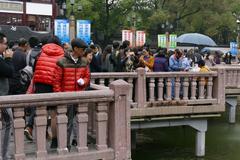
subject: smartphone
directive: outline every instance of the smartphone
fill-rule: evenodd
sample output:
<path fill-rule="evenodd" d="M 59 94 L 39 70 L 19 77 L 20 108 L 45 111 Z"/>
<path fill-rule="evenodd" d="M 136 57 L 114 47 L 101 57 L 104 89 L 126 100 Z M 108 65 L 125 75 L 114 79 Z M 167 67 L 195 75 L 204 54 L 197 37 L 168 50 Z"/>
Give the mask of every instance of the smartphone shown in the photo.
<path fill-rule="evenodd" d="M 9 41 L 11 42 L 8 42 L 8 46 L 7 49 L 11 49 L 13 52 L 14 50 L 13 51 L 15 43 L 13 41 Z"/>

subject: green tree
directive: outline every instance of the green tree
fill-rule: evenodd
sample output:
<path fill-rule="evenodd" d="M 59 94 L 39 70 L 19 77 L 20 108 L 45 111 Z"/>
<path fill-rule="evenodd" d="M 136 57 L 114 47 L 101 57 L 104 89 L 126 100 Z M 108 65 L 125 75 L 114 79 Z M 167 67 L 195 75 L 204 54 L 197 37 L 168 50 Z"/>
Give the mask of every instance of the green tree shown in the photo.
<path fill-rule="evenodd" d="M 93 36 L 96 41 L 101 42 L 105 45 L 112 42 L 113 39 L 120 39 L 121 31 L 123 29 L 129 29 L 133 25 L 129 23 L 129 18 L 134 14 L 142 20 L 136 24 L 137 29 L 144 30 L 147 32 L 147 38 L 153 41 L 156 41 L 157 34 L 163 33 L 166 31 L 160 26 L 167 21 L 173 25 L 173 29 L 169 31 L 171 32 L 179 34 L 190 32 L 197 32 L 209 35 L 219 44 L 227 44 L 231 41 L 234 40 L 237 35 L 236 30 L 236 20 L 232 15 L 232 11 L 240 13 L 240 0 L 221 0 L 223 1 L 215 0 L 202 1 L 196 0 L 76 0 L 76 4 L 82 4 L 83 10 L 75 13 L 77 19 L 88 19 L 92 21 L 92 26 Z M 68 14 L 70 14 L 71 7 L 68 0 Z M 77 11 L 77 5 L 74 5 L 74 10 Z"/>

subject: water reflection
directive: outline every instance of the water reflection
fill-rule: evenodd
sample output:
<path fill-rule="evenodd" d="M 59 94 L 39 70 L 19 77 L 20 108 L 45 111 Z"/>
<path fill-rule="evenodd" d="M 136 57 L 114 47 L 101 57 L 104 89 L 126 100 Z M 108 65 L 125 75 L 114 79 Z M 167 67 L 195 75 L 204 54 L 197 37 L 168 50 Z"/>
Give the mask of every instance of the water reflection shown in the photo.
<path fill-rule="evenodd" d="M 208 125 L 208 130 L 206 134 L 206 156 L 202 158 L 195 158 L 195 130 L 189 127 L 185 127 L 161 128 L 156 129 L 140 130 L 137 136 L 138 141 L 136 150 L 132 151 L 132 159 L 135 160 L 240 160 L 240 116 L 237 117 L 238 122 L 234 125 L 227 123 L 226 115 L 224 115 L 220 118 L 210 119 Z"/>

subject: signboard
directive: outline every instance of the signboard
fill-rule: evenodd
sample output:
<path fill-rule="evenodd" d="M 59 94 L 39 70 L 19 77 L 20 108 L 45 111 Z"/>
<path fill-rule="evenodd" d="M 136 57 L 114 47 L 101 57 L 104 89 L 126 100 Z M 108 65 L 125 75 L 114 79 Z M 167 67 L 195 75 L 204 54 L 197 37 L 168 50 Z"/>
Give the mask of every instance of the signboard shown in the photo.
<path fill-rule="evenodd" d="M 146 35 L 144 31 L 136 31 L 136 46 L 143 46 L 145 44 L 146 40 Z"/>
<path fill-rule="evenodd" d="M 13 2 L 1 1 L 0 4 L 0 12 L 13 13 L 23 13 L 23 2 Z"/>
<path fill-rule="evenodd" d="M 52 16 L 53 14 L 53 8 L 52 4 L 35 3 L 28 2 L 26 4 L 26 14 L 35 15 L 41 15 Z"/>
<path fill-rule="evenodd" d="M 91 21 L 89 20 L 77 20 L 77 38 L 80 38 L 81 39 L 88 44 L 92 43 L 91 42 Z"/>
<path fill-rule="evenodd" d="M 167 46 L 166 47 L 167 43 L 167 39 L 165 34 L 159 34 L 158 37 L 158 47 L 166 48 Z"/>
<path fill-rule="evenodd" d="M 238 53 L 238 47 L 237 42 L 230 42 L 230 51 L 233 56 L 236 56 Z"/>
<path fill-rule="evenodd" d="M 54 31 L 54 35 L 58 36 L 60 39 L 62 43 L 67 43 L 65 42 L 69 43 L 70 42 L 69 27 L 69 21 L 66 19 L 55 19 Z"/>
<path fill-rule="evenodd" d="M 158 47 L 167 48 L 167 47 L 173 49 L 175 49 L 177 47 L 176 38 L 177 40 L 177 35 L 175 34 L 170 34 L 169 37 L 169 46 L 167 46 L 167 38 L 166 34 L 162 34 L 158 35 Z"/>
<path fill-rule="evenodd" d="M 130 46 L 132 46 L 133 36 L 133 32 L 130 30 L 122 30 L 122 42 L 126 40 L 130 41 Z"/>
<path fill-rule="evenodd" d="M 175 49 L 177 45 L 176 38 L 177 40 L 177 35 L 175 34 L 170 34 L 169 37 L 169 41 L 170 47 L 171 49 Z"/>

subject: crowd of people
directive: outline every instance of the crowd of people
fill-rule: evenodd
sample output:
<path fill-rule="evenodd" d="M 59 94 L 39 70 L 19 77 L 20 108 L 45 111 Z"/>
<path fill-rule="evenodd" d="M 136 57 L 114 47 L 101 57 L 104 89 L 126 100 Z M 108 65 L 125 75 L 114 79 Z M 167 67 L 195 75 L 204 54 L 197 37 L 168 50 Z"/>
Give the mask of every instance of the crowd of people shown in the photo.
<path fill-rule="evenodd" d="M 57 36 L 46 37 L 41 40 L 33 36 L 28 40 L 21 38 L 17 44 L 8 44 L 6 35 L 0 33 L 0 96 L 6 95 L 33 94 L 58 92 L 81 91 L 89 89 L 91 72 L 133 72 L 140 67 L 144 68 L 146 72 L 192 71 L 206 72 L 210 71 L 209 67 L 221 62 L 219 55 L 213 56 L 209 54 L 201 54 L 196 50 L 183 50 L 177 49 L 173 51 L 169 51 L 165 48 L 152 49 L 148 44 L 138 48 L 132 48 L 129 41 L 125 41 L 121 44 L 117 42 L 107 46 L 103 51 L 99 45 L 95 44 L 88 45 L 80 39 L 74 39 L 69 43 L 62 44 Z M 2 110 L 3 134 L 4 139 L 2 142 L 2 156 L 4 160 L 8 158 L 8 149 L 10 141 L 12 122 L 13 124 L 13 117 L 11 108 L 6 108 Z M 67 142 L 67 146 L 70 151 L 72 145 L 78 145 L 75 138 L 70 142 L 71 135 L 74 130 L 74 119 L 76 112 L 76 105 L 69 104 L 67 112 L 68 119 Z M 58 146 L 57 141 L 56 116 L 56 106 L 47 106 L 51 119 L 51 136 L 46 128 L 46 137 L 51 139 L 51 148 L 55 148 Z M 29 140 L 33 140 L 32 131 L 34 127 L 34 118 L 37 107 L 33 106 L 25 110 L 28 117 L 26 121 L 26 126 L 24 133 Z M 23 72 L 27 70 L 29 72 Z"/>

